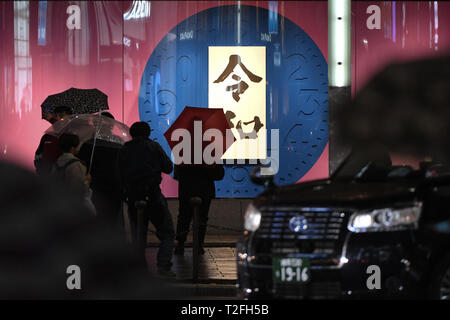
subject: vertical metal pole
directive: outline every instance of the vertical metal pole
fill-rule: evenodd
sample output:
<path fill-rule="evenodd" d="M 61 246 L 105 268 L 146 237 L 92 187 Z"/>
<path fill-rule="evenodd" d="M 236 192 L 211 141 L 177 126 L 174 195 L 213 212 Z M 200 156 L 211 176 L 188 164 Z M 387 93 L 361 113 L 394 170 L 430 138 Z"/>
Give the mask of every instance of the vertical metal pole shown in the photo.
<path fill-rule="evenodd" d="M 145 209 L 147 205 L 147 201 L 137 201 L 135 202 L 135 206 L 137 210 L 137 224 L 136 241 L 139 252 L 144 254 L 145 253 L 146 241 L 145 234 L 146 234 L 145 230 L 148 226 L 144 225 L 144 219 Z"/>
<path fill-rule="evenodd" d="M 328 0 L 328 68 L 329 86 L 338 87 L 347 87 L 351 85 L 351 0 Z"/>
<path fill-rule="evenodd" d="M 351 100 L 351 0 L 328 0 L 328 70 L 329 94 L 329 173 L 332 174 L 336 168 L 347 155 L 350 150 L 347 144 L 341 140 L 336 131 L 335 115 L 338 113 L 340 108 Z"/>
<path fill-rule="evenodd" d="M 119 230 L 123 232 L 125 236 L 125 240 L 126 240 L 125 223 L 125 214 L 124 203 L 122 200 L 117 217 L 117 225 L 119 229 Z"/>
<path fill-rule="evenodd" d="M 199 254 L 199 228 L 200 224 L 199 222 L 200 206 L 202 202 L 201 198 L 197 197 L 195 197 L 190 199 L 190 203 L 193 208 L 193 283 L 197 283 L 198 281 Z"/>

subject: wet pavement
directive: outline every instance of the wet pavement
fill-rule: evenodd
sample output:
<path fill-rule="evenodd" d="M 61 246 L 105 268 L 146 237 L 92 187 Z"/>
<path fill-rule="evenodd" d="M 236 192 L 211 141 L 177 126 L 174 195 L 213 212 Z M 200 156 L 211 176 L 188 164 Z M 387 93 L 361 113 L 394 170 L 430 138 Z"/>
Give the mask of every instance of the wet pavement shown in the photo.
<path fill-rule="evenodd" d="M 199 256 L 199 267 L 198 282 L 193 284 L 192 267 L 193 260 L 192 253 L 192 232 L 189 233 L 185 248 L 185 252 L 183 256 L 173 255 L 173 265 L 172 270 L 176 275 L 175 279 L 166 279 L 167 286 L 174 294 L 170 297 L 163 297 L 170 299 L 211 299 L 215 300 L 230 299 L 237 299 L 237 292 L 236 285 L 237 281 L 236 258 L 236 243 L 241 232 L 234 230 L 220 230 L 209 225 L 205 241 L 205 254 Z M 149 223 L 149 230 L 147 240 L 146 257 L 148 268 L 151 273 L 156 274 L 156 259 L 159 243 L 153 226 Z M 125 237 L 130 241 L 129 227 L 128 219 L 124 216 L 125 227 L 126 233 Z"/>
<path fill-rule="evenodd" d="M 184 255 L 174 255 L 172 271 L 176 274 L 176 279 L 167 280 L 168 285 L 176 291 L 177 295 L 174 299 L 211 299 L 215 300 L 228 299 L 237 299 L 237 295 L 236 284 L 237 280 L 236 263 L 236 252 L 235 245 L 237 237 L 234 235 L 226 235 L 214 236 L 207 236 L 205 247 L 205 254 L 199 256 L 199 260 L 198 279 L 197 283 L 193 283 L 193 268 L 192 245 L 189 238 L 186 244 Z M 146 251 L 146 255 L 149 271 L 156 274 L 156 258 L 159 242 L 153 234 L 149 234 L 148 245 Z"/>
<path fill-rule="evenodd" d="M 199 263 L 198 276 L 199 282 L 205 283 L 206 282 L 235 283 L 237 279 L 236 264 L 236 252 L 234 247 L 205 247 L 205 254 L 199 256 Z M 176 279 L 184 281 L 187 280 L 192 280 L 193 270 L 193 265 L 192 248 L 186 248 L 183 256 L 174 254 L 172 271 L 176 273 Z M 156 268 L 155 261 L 156 261 L 157 247 L 149 247 L 146 252 L 147 259 L 150 271 L 155 272 Z"/>

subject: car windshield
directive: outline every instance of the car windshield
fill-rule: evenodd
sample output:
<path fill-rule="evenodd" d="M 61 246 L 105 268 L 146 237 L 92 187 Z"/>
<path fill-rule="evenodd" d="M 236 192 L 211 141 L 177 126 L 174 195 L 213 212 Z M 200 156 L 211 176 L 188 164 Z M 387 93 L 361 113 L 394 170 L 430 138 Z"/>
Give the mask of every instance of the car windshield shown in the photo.
<path fill-rule="evenodd" d="M 382 180 L 391 177 L 403 177 L 423 172 L 420 168 L 425 168 L 425 163 L 433 163 L 428 160 L 427 159 L 390 153 L 383 149 L 373 149 L 369 151 L 353 151 L 346 156 L 332 175 L 330 179 L 349 179 Z"/>
<path fill-rule="evenodd" d="M 331 177 L 333 180 L 336 179 L 342 180 L 343 179 L 351 179 L 358 178 L 367 177 L 367 172 L 369 168 L 373 168 L 374 166 L 373 162 L 367 159 L 363 159 L 359 157 L 352 153 L 343 160 Z"/>

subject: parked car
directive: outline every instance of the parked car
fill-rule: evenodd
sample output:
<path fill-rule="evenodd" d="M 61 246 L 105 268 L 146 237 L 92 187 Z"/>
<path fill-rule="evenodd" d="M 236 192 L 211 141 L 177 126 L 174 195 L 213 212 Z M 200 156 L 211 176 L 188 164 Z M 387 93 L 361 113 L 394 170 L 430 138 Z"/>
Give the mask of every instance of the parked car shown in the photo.
<path fill-rule="evenodd" d="M 237 245 L 238 284 L 240 296 L 247 299 L 264 298 L 324 299 L 329 298 L 417 298 L 450 299 L 450 166 L 431 162 L 422 162 L 418 170 L 408 166 L 382 166 L 370 161 L 357 163 L 350 156 L 329 179 L 320 180 L 280 187 L 275 186 L 271 176 L 261 176 L 257 167 L 251 175 L 255 183 L 267 185 L 265 191 L 250 204 L 245 215 L 244 230 Z"/>

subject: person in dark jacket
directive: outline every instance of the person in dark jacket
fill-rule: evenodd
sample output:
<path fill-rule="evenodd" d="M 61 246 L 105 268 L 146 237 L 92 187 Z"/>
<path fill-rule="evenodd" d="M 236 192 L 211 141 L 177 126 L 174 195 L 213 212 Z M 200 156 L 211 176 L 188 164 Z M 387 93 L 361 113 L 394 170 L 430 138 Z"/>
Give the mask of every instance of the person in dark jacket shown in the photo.
<path fill-rule="evenodd" d="M 179 183 L 179 212 L 177 222 L 176 239 L 178 243 L 174 253 L 180 255 L 184 255 L 184 244 L 187 238 L 190 224 L 193 218 L 193 208 L 189 201 L 193 197 L 200 197 L 202 201 L 199 210 L 199 231 L 200 253 L 204 253 L 203 247 L 206 233 L 209 209 L 211 201 L 215 196 L 215 186 L 214 181 L 223 179 L 224 175 L 224 169 L 222 164 L 214 164 L 212 165 L 175 165 L 174 177 Z"/>
<path fill-rule="evenodd" d="M 39 145 L 35 153 L 34 166 L 35 164 L 36 174 L 39 176 L 47 176 L 51 174 L 52 168 L 56 161 L 63 153 L 60 147 L 58 142 L 58 138 L 52 135 L 44 134 L 41 138 Z M 70 108 L 64 106 L 60 106 L 54 108 L 53 112 L 47 112 L 47 120 L 52 124 L 73 113 Z"/>
<path fill-rule="evenodd" d="M 87 169 L 92 178 L 91 186 L 92 192 L 92 201 L 95 206 L 98 218 L 105 222 L 110 226 L 117 227 L 119 223 L 120 213 L 120 209 L 122 204 L 120 182 L 116 167 L 117 163 L 117 156 L 122 145 L 118 143 L 97 139 L 95 142 L 95 151 L 94 148 L 94 139 L 90 139 L 83 143 L 77 156 L 87 165 Z M 113 115 L 108 112 L 102 112 L 101 115 L 109 118 L 114 119 Z M 92 164 L 91 162 L 92 155 Z"/>
<path fill-rule="evenodd" d="M 145 122 L 136 122 L 130 128 L 130 134 L 133 139 L 125 144 L 120 150 L 118 156 L 118 166 L 121 183 L 125 196 L 128 200 L 128 209 L 133 241 L 145 244 L 147 237 L 147 227 L 149 219 L 155 227 L 158 238 L 161 242 L 157 256 L 157 263 L 158 271 L 161 275 L 170 276 L 174 276 L 174 273 L 170 270 L 172 265 L 172 255 L 174 236 L 174 231 L 172 219 L 168 207 L 167 202 L 161 191 L 159 186 L 162 180 L 161 173 L 171 174 L 173 167 L 173 163 L 158 143 L 149 139 L 150 131 L 149 125 Z M 140 200 L 147 200 L 147 205 L 144 211 L 144 227 L 142 239 L 137 239 L 137 211 L 135 204 Z"/>

